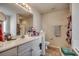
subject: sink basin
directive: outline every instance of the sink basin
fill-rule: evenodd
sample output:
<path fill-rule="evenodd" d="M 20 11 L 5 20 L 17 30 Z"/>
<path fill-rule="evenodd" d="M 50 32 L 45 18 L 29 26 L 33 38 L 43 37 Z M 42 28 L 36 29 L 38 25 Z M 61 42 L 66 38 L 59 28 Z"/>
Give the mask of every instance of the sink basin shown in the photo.
<path fill-rule="evenodd" d="M 15 37 L 9 38 L 7 38 L 7 41 L 10 41 L 18 39 L 14 36 Z"/>
<path fill-rule="evenodd" d="M 7 41 L 17 40 L 13 38 L 11 39 L 7 39 Z"/>

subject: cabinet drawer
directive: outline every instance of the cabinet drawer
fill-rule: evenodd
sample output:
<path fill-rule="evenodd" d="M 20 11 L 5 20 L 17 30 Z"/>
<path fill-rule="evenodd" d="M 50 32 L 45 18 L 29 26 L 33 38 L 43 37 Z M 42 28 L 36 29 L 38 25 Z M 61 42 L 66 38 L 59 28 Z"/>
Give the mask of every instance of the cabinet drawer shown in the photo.
<path fill-rule="evenodd" d="M 18 54 L 18 56 L 32 56 L 32 51 L 30 50 L 26 51 L 24 51 Z"/>
<path fill-rule="evenodd" d="M 32 52 L 32 51 L 31 47 L 27 47 L 29 48 L 22 50 L 22 49 L 18 51 L 18 55 L 23 55 L 25 53 Z"/>
<path fill-rule="evenodd" d="M 14 48 L 11 49 L 0 53 L 0 56 L 17 56 L 17 48 L 18 47 Z"/>

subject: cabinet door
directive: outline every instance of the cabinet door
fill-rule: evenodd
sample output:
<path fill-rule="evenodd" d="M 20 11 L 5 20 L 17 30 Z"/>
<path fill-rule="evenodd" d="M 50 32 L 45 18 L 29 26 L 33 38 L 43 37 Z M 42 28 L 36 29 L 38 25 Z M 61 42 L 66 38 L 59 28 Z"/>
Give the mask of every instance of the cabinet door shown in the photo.
<path fill-rule="evenodd" d="M 33 41 L 32 42 L 32 54 L 33 56 L 37 56 L 41 55 L 41 51 L 40 47 L 41 39 L 38 38 Z"/>
<path fill-rule="evenodd" d="M 30 48 L 29 50 L 26 50 L 19 53 L 18 56 L 32 56 L 32 52 Z"/>
<path fill-rule="evenodd" d="M 17 56 L 17 48 L 18 47 L 14 48 L 11 49 L 0 53 L 0 56 Z"/>
<path fill-rule="evenodd" d="M 23 44 L 19 46 L 18 47 L 18 56 L 31 56 L 32 54 L 31 42 L 30 42 Z"/>

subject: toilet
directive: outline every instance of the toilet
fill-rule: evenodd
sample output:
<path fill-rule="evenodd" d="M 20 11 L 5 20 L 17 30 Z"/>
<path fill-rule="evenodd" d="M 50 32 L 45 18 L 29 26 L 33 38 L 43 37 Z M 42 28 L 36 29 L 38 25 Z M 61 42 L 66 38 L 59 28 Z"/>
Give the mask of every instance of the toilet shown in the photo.
<path fill-rule="evenodd" d="M 45 41 L 45 49 L 49 49 L 48 48 L 47 46 L 51 43 L 49 41 Z"/>

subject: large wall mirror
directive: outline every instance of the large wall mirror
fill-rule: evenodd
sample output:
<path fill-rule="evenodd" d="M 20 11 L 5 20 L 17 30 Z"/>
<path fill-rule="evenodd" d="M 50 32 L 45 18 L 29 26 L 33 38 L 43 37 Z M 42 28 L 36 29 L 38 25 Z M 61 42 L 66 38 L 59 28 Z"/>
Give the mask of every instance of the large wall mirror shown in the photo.
<path fill-rule="evenodd" d="M 27 14 L 22 15 L 24 14 L 18 14 L 17 18 L 18 16 L 17 23 L 17 35 L 26 35 L 27 32 L 29 28 L 33 26 L 33 15 L 31 14 L 27 15 Z"/>

